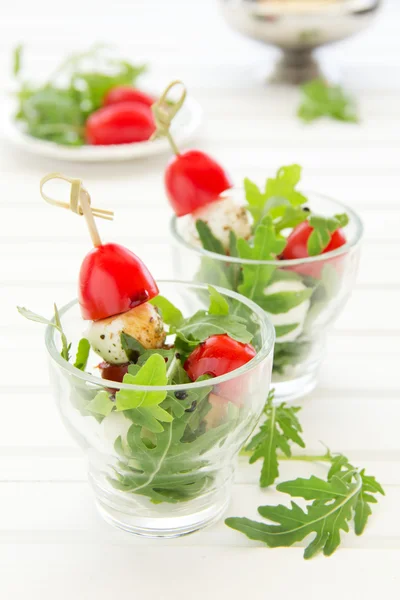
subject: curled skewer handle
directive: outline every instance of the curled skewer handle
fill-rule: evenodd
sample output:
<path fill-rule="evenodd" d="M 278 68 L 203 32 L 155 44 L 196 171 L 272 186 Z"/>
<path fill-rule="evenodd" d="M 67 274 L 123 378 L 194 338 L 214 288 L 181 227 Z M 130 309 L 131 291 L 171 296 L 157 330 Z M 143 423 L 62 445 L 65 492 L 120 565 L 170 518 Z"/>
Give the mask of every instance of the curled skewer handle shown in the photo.
<path fill-rule="evenodd" d="M 157 137 L 166 136 L 175 154 L 179 156 L 179 150 L 172 137 L 170 131 L 170 127 L 173 119 L 182 106 L 186 98 L 187 92 L 183 82 L 179 80 L 175 80 L 168 85 L 161 96 L 152 106 L 152 110 L 156 126 L 156 130 L 151 139 L 155 139 Z M 182 86 L 182 93 L 178 100 L 174 101 L 173 103 L 169 103 L 167 97 L 171 89 L 177 86 Z"/>
<path fill-rule="evenodd" d="M 84 188 L 80 179 L 72 178 L 66 176 L 60 173 L 51 173 L 42 178 L 40 185 L 40 192 L 43 199 L 51 205 L 71 210 L 77 215 L 84 216 L 86 221 L 93 244 L 96 247 L 101 245 L 101 241 L 94 217 L 98 217 L 108 220 L 113 220 L 113 212 L 107 210 L 91 207 L 91 199 L 88 191 Z M 70 199 L 69 203 L 54 199 L 44 192 L 44 185 L 51 180 L 62 180 L 67 182 L 71 185 L 70 194 Z"/>

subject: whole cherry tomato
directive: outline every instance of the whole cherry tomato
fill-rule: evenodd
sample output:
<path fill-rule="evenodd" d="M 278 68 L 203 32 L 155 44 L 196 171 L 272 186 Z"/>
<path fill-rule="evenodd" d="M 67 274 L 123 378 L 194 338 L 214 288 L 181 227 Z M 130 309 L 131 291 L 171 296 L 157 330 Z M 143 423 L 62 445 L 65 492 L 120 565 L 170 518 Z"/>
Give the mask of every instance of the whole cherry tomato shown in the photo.
<path fill-rule="evenodd" d="M 87 142 L 92 145 L 103 145 L 124 144 L 148 140 L 155 131 L 154 119 L 150 108 L 141 103 L 135 102 L 124 102 L 103 107 L 92 113 L 86 121 L 85 132 L 85 137 Z"/>
<path fill-rule="evenodd" d="M 307 221 L 296 226 L 288 238 L 287 245 L 282 254 L 282 258 L 288 260 L 308 257 L 307 243 L 313 229 Z M 319 278 L 324 267 L 327 262 L 337 262 L 337 258 L 328 259 L 307 263 L 292 267 L 291 270 L 302 274 L 308 276 Z M 331 239 L 327 247 L 323 250 L 322 254 L 326 254 L 342 246 L 346 243 L 346 239 L 342 230 L 338 229 L 331 235 Z"/>
<path fill-rule="evenodd" d="M 135 102 L 143 104 L 150 108 L 156 100 L 149 95 L 137 89 L 130 86 L 117 86 L 108 91 L 104 99 L 103 104 L 105 106 L 116 104 L 123 102 Z"/>
<path fill-rule="evenodd" d="M 97 320 L 112 316 L 129 310 L 155 297 L 158 293 L 157 285 L 144 263 L 133 253 L 123 246 L 113 243 L 109 243 L 94 248 L 85 256 L 80 270 L 78 295 L 82 315 L 85 320 Z"/>
<path fill-rule="evenodd" d="M 189 356 L 184 364 L 184 368 L 192 381 L 197 380 L 201 375 L 208 374 L 217 377 L 223 375 L 241 367 L 252 359 L 256 354 L 255 349 L 249 344 L 244 344 L 233 339 L 226 334 L 211 336 L 197 347 Z"/>
<path fill-rule="evenodd" d="M 192 213 L 199 208 L 219 199 L 220 194 L 232 186 L 229 177 L 219 164 L 206 154 L 197 150 L 191 150 L 174 156 L 166 168 L 165 177 L 166 192 L 171 205 L 177 216 L 181 216 Z"/>
<path fill-rule="evenodd" d="M 287 244 L 282 254 L 283 259 L 296 259 L 308 257 L 307 242 L 313 230 L 312 226 L 306 221 L 295 227 L 289 236 L 287 242 Z M 336 249 L 346 243 L 346 239 L 342 231 L 339 229 L 332 234 L 328 246 L 324 249 L 322 253 L 326 253 Z"/>

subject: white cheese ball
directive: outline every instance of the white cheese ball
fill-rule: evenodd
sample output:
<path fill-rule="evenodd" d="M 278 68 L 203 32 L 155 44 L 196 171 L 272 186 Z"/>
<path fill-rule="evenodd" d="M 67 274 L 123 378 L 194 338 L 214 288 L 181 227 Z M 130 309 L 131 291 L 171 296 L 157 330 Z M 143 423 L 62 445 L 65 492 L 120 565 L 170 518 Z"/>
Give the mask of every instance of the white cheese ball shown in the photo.
<path fill-rule="evenodd" d="M 123 444 L 127 443 L 126 438 L 129 429 L 132 424 L 132 421 L 125 417 L 124 412 L 112 412 L 102 420 L 100 427 L 100 435 L 103 445 L 105 451 L 110 454 L 114 453 L 114 445 L 117 438 L 121 436 Z"/>
<path fill-rule="evenodd" d="M 303 331 L 305 321 L 310 305 L 310 300 L 306 299 L 300 304 L 287 312 L 277 314 L 267 313 L 274 326 L 289 325 L 298 323 L 298 326 L 294 330 L 276 339 L 276 343 L 294 341 L 300 336 Z M 306 290 L 307 288 L 302 282 L 295 280 L 282 280 L 274 283 L 264 289 L 264 295 L 275 294 L 282 292 L 300 292 Z"/>
<path fill-rule="evenodd" d="M 220 240 L 225 250 L 229 250 L 229 239 L 230 231 L 233 231 L 237 237 L 248 239 L 251 234 L 251 224 L 249 215 L 245 207 L 236 204 L 232 198 L 227 198 L 213 202 L 197 210 L 188 217 L 185 235 L 186 241 L 195 246 L 202 246 L 196 227 L 196 221 L 201 220 L 207 223 L 215 237 Z"/>
<path fill-rule="evenodd" d="M 153 348 L 159 348 L 163 346 L 166 337 L 162 319 L 156 308 L 152 305 L 148 303 L 144 303 L 124 313 L 111 317 L 92 322 L 88 329 L 86 336 L 95 352 L 101 356 L 104 360 L 111 364 L 120 364 L 128 362 L 128 357 L 123 348 L 121 342 L 121 333 L 123 332 L 134 338 L 143 346 L 148 349 Z"/>

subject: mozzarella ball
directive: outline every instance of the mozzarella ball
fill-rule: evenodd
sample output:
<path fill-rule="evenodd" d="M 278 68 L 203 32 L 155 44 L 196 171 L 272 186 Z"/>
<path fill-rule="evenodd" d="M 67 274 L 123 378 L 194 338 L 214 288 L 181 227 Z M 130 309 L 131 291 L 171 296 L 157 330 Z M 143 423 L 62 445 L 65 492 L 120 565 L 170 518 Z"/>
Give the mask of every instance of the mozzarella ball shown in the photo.
<path fill-rule="evenodd" d="M 233 231 L 237 237 L 248 239 L 251 234 L 251 224 L 249 215 L 245 207 L 236 204 L 232 198 L 226 198 L 221 200 L 213 202 L 197 210 L 188 217 L 186 233 L 185 238 L 191 245 L 202 246 L 196 227 L 196 221 L 201 220 L 207 223 L 215 237 L 220 240 L 225 249 L 229 250 L 229 239 L 230 231 Z"/>
<path fill-rule="evenodd" d="M 113 364 L 121 364 L 129 361 L 127 354 L 122 347 L 121 340 L 121 333 L 123 332 L 134 338 L 143 346 L 148 349 L 157 348 L 161 348 L 165 341 L 166 336 L 162 319 L 156 308 L 152 305 L 148 303 L 144 303 L 124 313 L 104 319 L 92 322 L 87 332 L 86 336 L 95 352 L 101 356 L 107 362 Z"/>
<path fill-rule="evenodd" d="M 104 450 L 108 453 L 112 454 L 114 451 L 114 445 L 117 438 L 121 436 L 123 444 L 127 443 L 126 438 L 129 429 L 132 424 L 132 421 L 125 417 L 124 412 L 112 412 L 102 420 L 100 427 L 100 435 L 102 439 Z"/>
<path fill-rule="evenodd" d="M 274 326 L 298 324 L 296 328 L 290 332 L 276 339 L 277 343 L 282 342 L 288 342 L 293 341 L 299 337 L 303 331 L 305 321 L 310 305 L 310 300 L 306 299 L 302 303 L 285 313 L 281 313 L 277 314 L 267 313 Z M 264 295 L 275 294 L 282 292 L 300 292 L 306 290 L 307 288 L 302 282 L 295 280 L 283 280 L 274 283 L 264 289 Z"/>

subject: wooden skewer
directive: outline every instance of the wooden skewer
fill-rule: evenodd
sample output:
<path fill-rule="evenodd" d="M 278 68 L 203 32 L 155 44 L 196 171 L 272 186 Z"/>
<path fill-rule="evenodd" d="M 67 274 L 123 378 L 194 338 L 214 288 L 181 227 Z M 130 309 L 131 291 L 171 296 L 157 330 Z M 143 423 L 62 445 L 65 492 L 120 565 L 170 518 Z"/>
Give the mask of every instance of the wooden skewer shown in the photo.
<path fill-rule="evenodd" d="M 114 215 L 113 211 L 91 207 L 91 201 L 90 196 L 86 189 L 82 186 L 82 180 L 67 177 L 60 173 L 51 173 L 42 178 L 40 185 L 40 193 L 45 201 L 53 205 L 72 210 L 76 214 L 84 216 L 92 242 L 95 247 L 101 246 L 102 242 L 95 222 L 94 217 L 98 217 L 107 220 L 112 220 Z M 47 195 L 43 190 L 44 185 L 49 181 L 55 179 L 66 181 L 71 184 L 70 201 L 69 203 L 56 200 Z"/>

